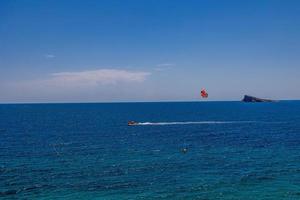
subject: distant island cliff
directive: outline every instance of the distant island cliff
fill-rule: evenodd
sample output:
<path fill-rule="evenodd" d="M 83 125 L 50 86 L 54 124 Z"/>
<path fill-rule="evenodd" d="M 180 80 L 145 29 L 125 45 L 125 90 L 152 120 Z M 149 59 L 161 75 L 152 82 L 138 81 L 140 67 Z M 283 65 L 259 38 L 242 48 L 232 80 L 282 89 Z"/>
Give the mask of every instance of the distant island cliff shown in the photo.
<path fill-rule="evenodd" d="M 241 100 L 244 102 L 276 102 L 275 100 L 265 99 L 259 98 L 252 96 L 248 95 L 244 95 L 244 98 Z"/>

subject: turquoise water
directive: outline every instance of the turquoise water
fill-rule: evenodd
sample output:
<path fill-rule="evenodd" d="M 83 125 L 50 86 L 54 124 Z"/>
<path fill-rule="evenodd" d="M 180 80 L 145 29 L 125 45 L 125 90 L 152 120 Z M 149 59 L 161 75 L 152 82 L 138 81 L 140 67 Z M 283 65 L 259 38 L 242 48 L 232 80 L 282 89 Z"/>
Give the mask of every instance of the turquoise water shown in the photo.
<path fill-rule="evenodd" d="M 300 101 L 283 101 L 278 103 L 207 102 L 191 103 L 118 103 L 110 104 L 43 104 L 21 105 L 0 105 L 0 199 L 164 199 L 241 199 L 245 200 L 256 199 L 300 199 Z M 142 123 L 136 126 L 126 126 L 129 119 Z M 187 150 L 184 154 L 183 149 Z"/>

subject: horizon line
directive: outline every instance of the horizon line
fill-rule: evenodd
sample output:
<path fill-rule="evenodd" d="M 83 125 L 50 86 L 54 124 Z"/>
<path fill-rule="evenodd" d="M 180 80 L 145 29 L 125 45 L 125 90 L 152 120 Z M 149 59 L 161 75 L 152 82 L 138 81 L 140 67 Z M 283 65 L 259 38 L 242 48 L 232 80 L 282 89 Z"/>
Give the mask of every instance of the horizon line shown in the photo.
<path fill-rule="evenodd" d="M 185 101 L 179 100 L 164 100 L 160 101 L 101 101 L 97 102 L 99 101 L 75 102 L 32 102 L 0 102 L 0 105 L 19 105 L 38 104 L 120 104 L 125 103 L 123 104 L 130 103 L 200 103 L 219 102 L 244 102 L 241 100 L 207 100 L 203 101 L 199 100 L 200 101 L 194 100 L 189 100 Z M 275 100 L 278 101 L 300 101 L 300 99 L 283 99 L 281 100 Z"/>

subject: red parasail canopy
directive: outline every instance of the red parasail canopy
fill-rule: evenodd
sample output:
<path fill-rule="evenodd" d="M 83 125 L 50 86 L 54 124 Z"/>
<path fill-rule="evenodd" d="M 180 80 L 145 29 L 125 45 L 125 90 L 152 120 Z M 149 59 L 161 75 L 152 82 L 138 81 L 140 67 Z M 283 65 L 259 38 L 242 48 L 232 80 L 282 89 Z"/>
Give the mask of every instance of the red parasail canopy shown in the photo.
<path fill-rule="evenodd" d="M 208 94 L 205 89 L 202 89 L 201 92 L 201 97 L 204 98 L 208 98 Z"/>

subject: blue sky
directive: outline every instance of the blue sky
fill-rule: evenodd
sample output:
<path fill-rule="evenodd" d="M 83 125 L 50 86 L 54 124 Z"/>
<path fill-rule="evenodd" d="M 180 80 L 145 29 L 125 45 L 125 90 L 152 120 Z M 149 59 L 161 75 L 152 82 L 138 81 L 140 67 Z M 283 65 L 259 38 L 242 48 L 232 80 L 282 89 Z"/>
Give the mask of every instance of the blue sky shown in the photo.
<path fill-rule="evenodd" d="M 90 102 L 113 101 L 179 101 L 200 100 L 200 90 L 205 87 L 209 94 L 209 100 L 239 100 L 245 94 L 277 99 L 300 99 L 300 1 L 256 0 L 247 1 L 219 0 L 127 0 L 72 1 L 60 0 L 29 0 L 10 1 L 2 0 L 0 6 L 0 102 Z"/>

